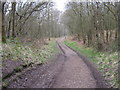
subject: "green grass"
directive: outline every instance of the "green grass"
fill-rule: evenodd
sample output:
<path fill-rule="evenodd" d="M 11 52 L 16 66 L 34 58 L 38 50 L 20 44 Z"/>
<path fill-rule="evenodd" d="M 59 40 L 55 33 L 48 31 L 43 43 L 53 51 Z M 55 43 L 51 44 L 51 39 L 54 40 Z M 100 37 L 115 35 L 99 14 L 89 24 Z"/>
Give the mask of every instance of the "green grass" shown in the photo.
<path fill-rule="evenodd" d="M 105 79 L 106 80 L 108 81 L 112 88 L 113 87 L 118 87 L 119 83 L 118 79 L 117 75 L 118 77 L 118 53 L 116 52 L 109 53 L 107 52 L 99 52 L 96 50 L 92 48 L 84 47 L 83 45 L 79 45 L 75 42 L 73 41 L 67 40 L 63 42 L 65 43 L 63 44 L 65 44 L 73 49 L 78 52 L 83 54 L 85 56 L 89 58 L 92 62 L 96 64 L 98 69 L 102 72 Z"/>
<path fill-rule="evenodd" d="M 5 44 L 3 44 L 2 49 L 0 51 L 0 55 L 2 56 L 2 60 L 21 60 L 25 62 L 26 63 L 32 63 L 30 62 L 38 64 L 41 63 L 45 62 L 51 55 L 53 55 L 54 52 L 55 54 L 57 50 L 54 49 L 56 49 L 56 45 L 57 45 L 55 41 L 50 41 L 49 40 L 48 45 L 44 45 L 38 49 L 39 48 L 33 48 L 28 45 L 23 45 L 22 43 L 18 43 L 18 41 L 16 40 L 12 41 L 14 40 L 7 40 L 7 43 Z"/>

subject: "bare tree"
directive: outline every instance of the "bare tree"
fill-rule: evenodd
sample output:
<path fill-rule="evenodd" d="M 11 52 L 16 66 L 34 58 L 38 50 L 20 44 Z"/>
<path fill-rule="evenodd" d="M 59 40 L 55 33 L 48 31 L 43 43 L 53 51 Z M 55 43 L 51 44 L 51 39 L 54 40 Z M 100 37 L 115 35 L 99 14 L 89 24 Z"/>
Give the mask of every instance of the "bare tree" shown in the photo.
<path fill-rule="evenodd" d="M 15 16 L 16 6 L 16 2 L 12 2 L 12 37 L 15 38 Z"/>
<path fill-rule="evenodd" d="M 5 2 L 2 2 L 2 42 L 5 43 L 6 43 L 6 38 L 5 25 L 5 15 L 4 10 Z"/>

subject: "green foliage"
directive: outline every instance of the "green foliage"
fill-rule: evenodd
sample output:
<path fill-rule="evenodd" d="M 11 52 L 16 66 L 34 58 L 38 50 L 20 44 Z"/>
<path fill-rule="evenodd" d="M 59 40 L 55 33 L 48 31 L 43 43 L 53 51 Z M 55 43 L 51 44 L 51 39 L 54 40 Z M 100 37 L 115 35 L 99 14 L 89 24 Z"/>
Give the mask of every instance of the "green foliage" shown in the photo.
<path fill-rule="evenodd" d="M 98 51 L 91 49 L 93 48 L 89 48 L 79 47 L 76 42 L 68 41 L 63 42 L 68 46 L 72 48 L 76 51 L 81 52 L 88 56 L 89 57 L 93 57 L 99 53 L 95 53 Z"/>
<path fill-rule="evenodd" d="M 118 17 L 116 13 L 117 8 L 118 4 L 117 6 L 118 3 L 100 2 L 99 3 L 95 2 L 96 3 L 90 2 L 81 2 L 78 1 L 74 2 L 68 2 L 66 11 L 65 12 L 63 15 L 62 19 L 64 24 L 67 26 L 68 30 L 67 32 L 69 32 L 70 36 L 73 35 L 79 40 L 82 40 L 84 44 L 91 47 L 91 46 L 95 48 L 99 51 L 105 51 L 103 50 L 109 51 L 113 51 L 118 50 L 115 43 L 117 38 L 117 21 L 118 23 L 117 18 Z M 110 44 L 113 43 L 112 45 Z"/>
<path fill-rule="evenodd" d="M 20 66 L 14 69 L 16 70 L 13 71 L 17 72 L 21 72 L 23 68 L 23 67 Z"/>
<path fill-rule="evenodd" d="M 118 53 L 116 52 L 109 53 L 107 52 L 98 52 L 95 50 L 91 48 L 85 47 L 81 45 L 79 45 L 75 42 L 71 41 L 64 41 L 65 44 L 73 49 L 78 52 L 82 53 L 89 58 L 90 58 L 90 60 L 96 64 L 98 68 L 103 74 L 103 75 L 107 81 L 108 81 L 112 88 L 113 87 L 118 87 L 119 83 L 118 79 L 117 75 L 118 77 Z"/>
<path fill-rule="evenodd" d="M 26 64 L 29 63 L 35 63 L 37 64 L 42 63 L 48 59 L 46 58 L 48 58 L 54 53 L 56 52 L 54 51 L 58 51 L 54 49 L 56 49 L 56 42 L 54 41 L 50 41 L 49 40 L 48 45 L 43 45 L 40 49 L 36 48 L 34 48 L 27 46 L 24 45 L 17 42 L 19 41 L 15 40 L 8 40 L 6 44 L 3 44 L 3 48 L 4 49 L 0 50 L 0 55 L 2 55 L 2 60 L 10 60 L 8 59 L 13 60 L 21 60 L 25 62 Z"/>

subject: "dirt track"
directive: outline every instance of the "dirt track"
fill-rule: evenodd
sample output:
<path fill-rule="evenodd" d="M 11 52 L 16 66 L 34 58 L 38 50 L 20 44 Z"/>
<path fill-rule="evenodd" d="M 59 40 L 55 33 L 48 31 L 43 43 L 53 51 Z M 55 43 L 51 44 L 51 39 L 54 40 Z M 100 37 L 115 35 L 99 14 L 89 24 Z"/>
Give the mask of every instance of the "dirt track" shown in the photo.
<path fill-rule="evenodd" d="M 83 60 L 79 57 L 77 53 L 72 50 L 65 45 L 63 43 L 62 38 L 58 43 L 61 49 L 64 53 L 60 53 L 56 56 L 55 56 L 54 60 L 49 60 L 49 62 L 41 66 L 37 66 L 30 70 L 26 72 L 22 75 L 15 80 L 17 81 L 12 82 L 9 88 L 99 88 L 104 88 L 104 86 L 98 86 L 97 80 L 95 79 L 93 74 L 91 70 Z"/>

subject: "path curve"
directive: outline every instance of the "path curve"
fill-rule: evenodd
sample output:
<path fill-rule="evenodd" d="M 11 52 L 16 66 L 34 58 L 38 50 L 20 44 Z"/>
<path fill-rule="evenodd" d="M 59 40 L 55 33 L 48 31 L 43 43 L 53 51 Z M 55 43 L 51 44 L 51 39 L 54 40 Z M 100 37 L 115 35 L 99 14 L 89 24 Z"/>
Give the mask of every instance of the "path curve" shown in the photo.
<path fill-rule="evenodd" d="M 85 62 L 80 57 L 76 52 L 70 49 L 70 48 L 63 44 L 63 38 L 62 38 L 57 41 L 59 42 L 57 42 L 60 48 L 64 53 L 60 53 L 53 59 L 55 60 L 51 60 L 46 64 L 41 66 L 37 66 L 30 70 L 25 73 L 16 79 L 16 81 L 12 82 L 11 83 L 9 87 L 10 88 L 98 88 L 97 84 L 97 80 L 94 77 L 92 72 Z M 103 86 L 102 88 L 104 88 Z"/>
<path fill-rule="evenodd" d="M 59 45 L 64 52 L 64 53 L 66 57 L 62 72 L 59 75 L 55 84 L 54 85 L 55 88 L 69 88 L 67 87 L 72 88 L 95 88 L 97 87 L 96 82 L 96 81 L 93 76 L 90 70 L 84 62 L 78 55 L 77 53 L 76 53 L 65 45 L 63 43 L 63 39 L 62 39 L 58 41 Z"/>

